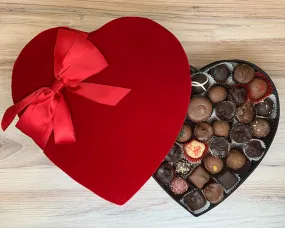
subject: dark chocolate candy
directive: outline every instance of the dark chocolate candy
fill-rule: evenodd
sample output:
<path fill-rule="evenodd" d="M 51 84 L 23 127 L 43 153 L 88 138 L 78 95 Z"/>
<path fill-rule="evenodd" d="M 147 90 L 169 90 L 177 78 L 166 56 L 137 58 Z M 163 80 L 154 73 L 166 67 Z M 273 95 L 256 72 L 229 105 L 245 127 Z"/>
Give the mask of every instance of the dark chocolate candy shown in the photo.
<path fill-rule="evenodd" d="M 180 160 L 174 164 L 175 171 L 179 174 L 183 176 L 189 174 L 189 173 L 192 169 L 192 165 L 185 159 L 182 159 Z"/>
<path fill-rule="evenodd" d="M 222 174 L 217 177 L 217 181 L 226 189 L 224 190 L 229 190 L 235 186 L 238 182 L 238 178 L 235 174 L 228 170 L 226 170 L 226 171 L 222 173 Z"/>
<path fill-rule="evenodd" d="M 208 76 L 207 76 L 204 74 L 200 73 L 195 75 L 192 77 L 192 92 L 195 94 L 199 94 L 204 92 L 207 91 L 207 90 L 209 86 L 209 81 Z"/>
<path fill-rule="evenodd" d="M 210 144 L 210 149 L 212 152 L 212 153 L 214 156 L 223 157 L 228 153 L 229 148 L 229 144 L 227 140 L 223 138 L 219 137 L 217 137 L 213 139 Z"/>
<path fill-rule="evenodd" d="M 201 189 L 210 179 L 210 176 L 202 166 L 199 166 L 195 168 L 188 177 L 188 180 L 192 182 L 195 186 Z"/>
<path fill-rule="evenodd" d="M 257 158 L 261 156 L 265 151 L 265 148 L 264 148 L 259 140 L 251 140 L 250 143 L 249 141 L 245 147 L 245 153 L 248 157 L 253 158 Z"/>
<path fill-rule="evenodd" d="M 272 113 L 274 109 L 274 105 L 273 101 L 269 98 L 266 98 L 263 102 L 257 103 L 254 107 L 257 112 L 257 115 L 267 117 Z"/>
<path fill-rule="evenodd" d="M 179 160 L 183 157 L 183 153 L 181 147 L 179 145 L 175 144 L 173 146 L 166 157 L 165 158 L 166 161 L 171 162 L 175 162 Z"/>
<path fill-rule="evenodd" d="M 155 176 L 158 180 L 160 182 L 163 184 L 168 184 L 173 180 L 174 176 L 174 171 L 166 164 L 162 164 L 157 170 L 155 174 L 154 174 Z"/>
<path fill-rule="evenodd" d="M 197 189 L 195 189 L 185 195 L 183 198 L 183 201 L 186 206 L 192 211 L 196 211 L 202 208 L 206 205 L 206 200 L 201 191 Z"/>
<path fill-rule="evenodd" d="M 234 125 L 231 131 L 230 136 L 232 140 L 238 143 L 245 143 L 250 141 L 253 137 L 252 130 L 248 125 L 244 124 L 240 123 L 242 124 L 238 124 Z"/>
<path fill-rule="evenodd" d="M 215 80 L 215 81 L 223 83 L 224 82 L 228 79 L 231 73 L 230 70 L 226 64 L 221 64 L 213 68 L 209 71 L 209 73 Z"/>
<path fill-rule="evenodd" d="M 246 100 L 246 89 L 244 87 L 240 86 L 234 86 L 230 88 L 229 93 L 229 100 L 236 104 L 236 105 L 240 105 L 244 103 Z"/>
<path fill-rule="evenodd" d="M 229 121 L 233 119 L 235 115 L 236 108 L 234 104 L 231 102 L 227 101 L 223 101 L 216 105 L 215 109 L 217 117 L 222 120 Z"/>

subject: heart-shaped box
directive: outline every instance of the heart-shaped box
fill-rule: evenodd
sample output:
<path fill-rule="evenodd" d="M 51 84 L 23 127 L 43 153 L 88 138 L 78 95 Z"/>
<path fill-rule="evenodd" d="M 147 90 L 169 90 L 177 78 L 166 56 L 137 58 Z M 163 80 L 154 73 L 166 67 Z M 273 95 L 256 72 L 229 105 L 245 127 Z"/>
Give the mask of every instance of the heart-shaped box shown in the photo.
<path fill-rule="evenodd" d="M 221 203 L 235 191 L 251 174 L 258 166 L 268 151 L 277 131 L 280 116 L 279 99 L 275 85 L 265 71 L 252 63 L 241 60 L 225 60 L 212 63 L 204 67 L 199 70 L 191 66 L 192 78 L 192 88 L 204 86 L 205 92 L 195 94 L 195 88 L 193 91 L 187 116 L 184 123 L 191 128 L 192 135 L 183 127 L 177 140 L 158 170 L 153 176 L 160 186 L 178 203 L 192 214 L 197 217 L 209 211 Z M 234 103 L 232 97 L 234 93 L 233 88 L 240 88 L 249 89 L 249 97 L 240 104 L 235 104 L 238 108 L 234 119 L 229 121 L 228 135 L 219 135 L 224 134 L 218 124 L 223 122 L 218 116 L 218 112 L 219 104 L 230 101 Z M 196 98 L 202 98 L 210 101 L 215 107 L 211 117 L 207 120 L 200 123 L 191 120 L 190 107 Z M 187 152 L 188 146 L 194 139 L 203 142 L 209 146 L 206 157 L 201 157 L 200 162 L 193 162 L 188 156 Z M 251 127 L 253 132 L 253 137 L 249 142 L 243 143 L 236 143 L 233 139 L 233 127 L 243 123 Z M 238 78 L 238 71 L 240 66 L 245 66 L 252 70 L 252 75 L 253 79 L 249 83 L 239 84 L 235 79 L 235 74 Z M 220 157 L 215 151 L 211 150 L 211 146 L 214 141 L 222 138 L 229 142 L 229 147 L 226 155 Z M 256 84 L 257 90 L 250 84 L 256 79 L 267 83 L 267 89 L 259 99 L 254 98 L 255 92 L 259 93 L 259 83 Z M 264 146 L 263 153 L 257 156 L 253 154 L 259 151 L 255 150 L 249 152 L 248 148 L 251 141 L 254 142 L 261 142 L 260 145 Z M 229 78 L 223 81 L 218 82 L 216 77 L 222 74 L 221 70 L 217 75 L 218 69 L 223 69 L 225 65 L 229 70 Z M 256 119 L 247 120 L 250 113 L 243 106 L 248 103 L 252 103 L 253 117 Z M 221 91 L 227 91 L 227 95 L 221 98 Z M 208 84 L 203 83 L 203 78 L 210 79 Z M 206 136 L 210 138 L 206 140 L 202 138 Z M 181 142 L 181 140 L 188 136 L 185 141 Z M 262 82 L 260 88 L 264 88 Z M 244 74 L 242 79 L 246 78 Z M 216 94 L 220 96 L 212 96 Z M 245 163 L 240 166 L 243 161 Z"/>
<path fill-rule="evenodd" d="M 42 32 L 26 45 L 15 62 L 12 78 L 12 96 L 15 104 L 6 111 L 2 123 L 2 128 L 6 129 L 18 112 L 20 119 L 16 126 L 35 141 L 43 150 L 46 156 L 56 165 L 76 181 L 108 201 L 121 205 L 128 201 L 143 185 L 150 178 L 166 155 L 173 144 L 184 120 L 191 92 L 191 81 L 189 77 L 189 65 L 187 57 L 179 41 L 168 31 L 158 24 L 148 19 L 135 17 L 127 17 L 113 20 L 94 32 L 87 33 L 66 28 L 54 28 Z"/>

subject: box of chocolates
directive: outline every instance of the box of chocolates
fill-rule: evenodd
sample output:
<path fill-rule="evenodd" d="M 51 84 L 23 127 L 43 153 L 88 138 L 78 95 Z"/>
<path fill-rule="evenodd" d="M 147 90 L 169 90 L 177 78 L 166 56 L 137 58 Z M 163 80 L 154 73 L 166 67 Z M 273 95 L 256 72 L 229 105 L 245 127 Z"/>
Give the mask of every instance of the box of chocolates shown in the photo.
<path fill-rule="evenodd" d="M 279 115 L 279 105 L 278 94 L 274 85 L 270 78 L 264 71 L 254 64 L 240 60 L 232 60 L 215 62 L 199 70 L 191 66 L 192 93 L 184 123 L 175 143 L 153 176 L 163 189 L 178 203 L 195 216 L 199 216 L 207 212 L 224 201 L 228 197 L 246 180 L 263 159 L 273 140 L 278 127 Z"/>

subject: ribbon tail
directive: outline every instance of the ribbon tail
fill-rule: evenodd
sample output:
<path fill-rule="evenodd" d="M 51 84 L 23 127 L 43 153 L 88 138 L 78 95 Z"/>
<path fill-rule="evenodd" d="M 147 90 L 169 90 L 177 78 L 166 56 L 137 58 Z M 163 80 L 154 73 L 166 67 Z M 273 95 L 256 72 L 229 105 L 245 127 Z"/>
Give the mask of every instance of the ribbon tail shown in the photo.
<path fill-rule="evenodd" d="M 55 112 L 53 119 L 53 126 L 55 143 L 58 144 L 74 143 L 76 141 L 75 137 L 75 133 L 71 117 L 68 106 L 63 96 L 60 96 L 56 107 Z"/>
<path fill-rule="evenodd" d="M 82 82 L 75 88 L 69 90 L 72 92 L 88 99 L 95 102 L 106 105 L 114 106 L 118 104 L 131 90 L 132 89 L 125 88 L 106 85 L 97 84 L 84 82 Z"/>
<path fill-rule="evenodd" d="M 29 95 L 25 98 L 19 102 L 8 108 L 5 112 L 2 119 L 1 126 L 4 132 L 7 129 L 12 122 L 16 116 L 16 115 L 33 102 L 44 89 L 45 88 L 42 88 L 38 90 Z"/>

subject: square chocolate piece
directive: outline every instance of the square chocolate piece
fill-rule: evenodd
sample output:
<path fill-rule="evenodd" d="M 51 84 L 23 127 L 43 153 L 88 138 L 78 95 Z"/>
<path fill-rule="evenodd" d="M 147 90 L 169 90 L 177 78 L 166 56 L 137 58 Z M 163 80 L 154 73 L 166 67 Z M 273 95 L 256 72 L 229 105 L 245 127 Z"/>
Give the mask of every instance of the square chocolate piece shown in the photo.
<path fill-rule="evenodd" d="M 192 211 L 196 211 L 202 208 L 206 205 L 206 200 L 201 191 L 197 189 L 196 189 L 191 192 L 187 194 L 183 197 L 183 201 L 186 206 Z"/>
<path fill-rule="evenodd" d="M 192 182 L 195 186 L 201 189 L 202 189 L 205 184 L 210 180 L 210 176 L 203 167 L 199 166 L 195 168 L 188 177 L 188 180 Z"/>
<path fill-rule="evenodd" d="M 225 189 L 225 190 L 229 190 L 233 187 L 238 183 L 238 179 L 236 175 L 230 171 L 228 170 L 227 170 L 218 177 L 217 180 Z"/>

